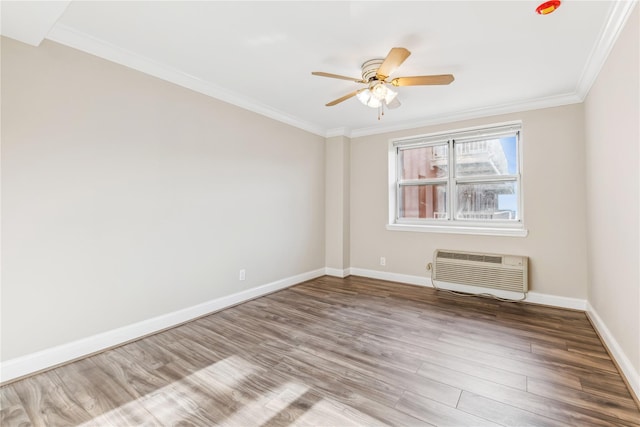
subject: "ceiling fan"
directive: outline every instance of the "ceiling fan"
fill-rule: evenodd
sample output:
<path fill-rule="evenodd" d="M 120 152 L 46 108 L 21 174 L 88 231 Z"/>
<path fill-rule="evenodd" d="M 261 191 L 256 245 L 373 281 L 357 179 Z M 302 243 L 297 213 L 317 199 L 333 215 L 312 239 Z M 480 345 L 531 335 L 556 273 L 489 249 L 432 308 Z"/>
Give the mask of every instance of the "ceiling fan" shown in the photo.
<path fill-rule="evenodd" d="M 313 75 L 352 81 L 358 83 L 364 84 L 368 86 L 347 94 L 326 104 L 326 106 L 333 106 L 355 96 L 365 105 L 374 108 L 378 108 L 384 115 L 383 106 L 391 109 L 399 107 L 400 103 L 397 97 L 397 93 L 389 87 L 428 85 L 448 85 L 454 80 L 454 76 L 450 74 L 404 77 L 397 77 L 390 80 L 390 76 L 412 53 L 403 47 L 393 47 L 384 59 L 371 59 L 362 64 L 362 79 L 321 72 L 312 72 Z"/>

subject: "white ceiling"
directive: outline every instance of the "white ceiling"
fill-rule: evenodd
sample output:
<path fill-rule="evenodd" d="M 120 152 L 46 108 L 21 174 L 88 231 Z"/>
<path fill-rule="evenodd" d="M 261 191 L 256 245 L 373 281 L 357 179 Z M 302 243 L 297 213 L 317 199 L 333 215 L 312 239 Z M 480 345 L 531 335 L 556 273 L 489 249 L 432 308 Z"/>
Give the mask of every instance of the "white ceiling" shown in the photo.
<path fill-rule="evenodd" d="M 2 34 L 36 46 L 44 38 L 77 48 L 324 136 L 340 135 L 357 136 L 486 115 L 582 102 L 636 1 L 589 1 L 565 0 L 556 12 L 545 17 L 534 13 L 539 1 L 505 1 L 319 2 L 297 1 L 170 2 L 160 1 L 127 2 L 109 1 L 19 2 L 1 1 Z M 355 97 L 331 108 L 323 104 L 361 87 L 358 83 L 312 76 L 311 71 L 321 71 L 360 78 L 360 66 L 365 60 L 386 56 L 391 47 L 405 47 L 413 53 L 392 77 L 452 73 L 456 80 L 449 86 L 398 87 L 401 108 L 387 111 L 379 122 L 376 110 L 363 106 Z"/>

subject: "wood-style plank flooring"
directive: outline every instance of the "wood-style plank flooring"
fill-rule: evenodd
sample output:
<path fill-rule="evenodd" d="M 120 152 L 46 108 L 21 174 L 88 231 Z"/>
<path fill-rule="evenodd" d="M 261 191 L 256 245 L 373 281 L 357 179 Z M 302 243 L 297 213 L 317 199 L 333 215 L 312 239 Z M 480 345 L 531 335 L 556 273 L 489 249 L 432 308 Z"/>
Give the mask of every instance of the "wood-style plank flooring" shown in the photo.
<path fill-rule="evenodd" d="M 584 313 L 532 305 L 507 303 L 478 297 L 461 298 L 426 288 L 351 276 L 345 279 L 322 277 L 225 310 L 178 327 L 0 388 L 1 426 L 59 426 L 66 425 L 109 426 L 150 425 L 177 426 L 270 426 L 281 425 L 330 426 L 425 425 L 448 426 L 640 426 L 640 413 L 626 386 Z"/>

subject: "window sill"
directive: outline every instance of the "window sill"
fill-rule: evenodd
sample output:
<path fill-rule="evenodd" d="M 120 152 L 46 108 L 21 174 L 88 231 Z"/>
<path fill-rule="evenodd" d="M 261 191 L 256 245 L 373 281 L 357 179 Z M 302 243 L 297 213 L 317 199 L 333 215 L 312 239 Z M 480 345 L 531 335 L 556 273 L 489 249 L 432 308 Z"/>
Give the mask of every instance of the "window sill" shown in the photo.
<path fill-rule="evenodd" d="M 520 228 L 501 228 L 479 227 L 451 226 L 426 225 L 404 224 L 387 224 L 385 229 L 393 231 L 424 232 L 454 234 L 483 235 L 511 237 L 526 237 L 528 234 L 528 230 Z"/>

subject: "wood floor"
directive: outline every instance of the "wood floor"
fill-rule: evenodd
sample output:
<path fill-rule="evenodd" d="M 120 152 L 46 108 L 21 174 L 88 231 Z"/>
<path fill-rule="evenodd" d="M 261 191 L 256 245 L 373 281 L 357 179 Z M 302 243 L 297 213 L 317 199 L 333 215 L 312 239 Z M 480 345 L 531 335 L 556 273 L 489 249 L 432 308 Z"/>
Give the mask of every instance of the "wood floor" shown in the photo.
<path fill-rule="evenodd" d="M 584 313 L 531 305 L 504 303 L 482 298 L 462 298 L 424 288 L 355 277 L 343 279 L 322 277 L 217 313 L 173 329 L 0 388 L 1 426 L 113 425 L 240 426 L 293 425 L 334 426 L 366 425 L 507 426 L 640 426 L 640 412 Z"/>

